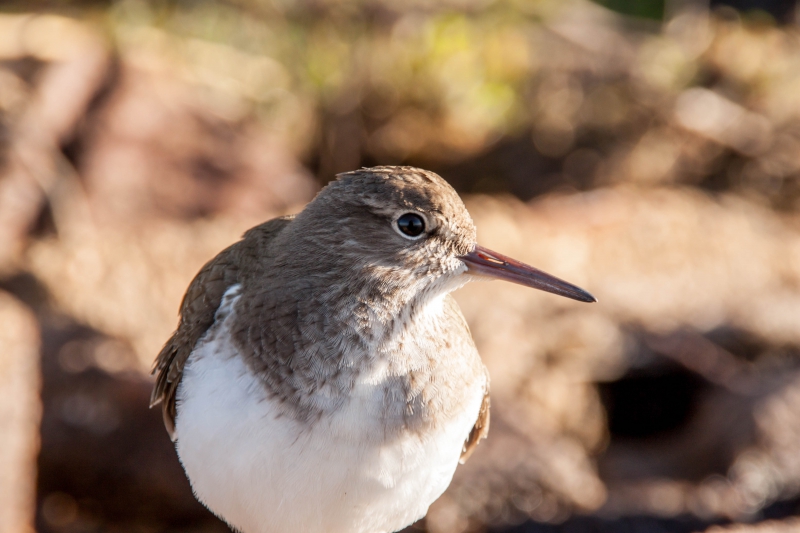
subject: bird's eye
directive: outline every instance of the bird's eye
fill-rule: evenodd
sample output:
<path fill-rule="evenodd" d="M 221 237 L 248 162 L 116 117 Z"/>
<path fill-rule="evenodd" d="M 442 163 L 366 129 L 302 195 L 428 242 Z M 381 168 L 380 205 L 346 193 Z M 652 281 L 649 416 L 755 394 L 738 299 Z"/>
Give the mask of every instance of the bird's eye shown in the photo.
<path fill-rule="evenodd" d="M 405 236 L 412 238 L 418 238 L 425 230 L 425 224 L 424 220 L 420 215 L 413 213 L 407 213 L 400 216 L 397 220 L 396 224 L 399 231 Z"/>

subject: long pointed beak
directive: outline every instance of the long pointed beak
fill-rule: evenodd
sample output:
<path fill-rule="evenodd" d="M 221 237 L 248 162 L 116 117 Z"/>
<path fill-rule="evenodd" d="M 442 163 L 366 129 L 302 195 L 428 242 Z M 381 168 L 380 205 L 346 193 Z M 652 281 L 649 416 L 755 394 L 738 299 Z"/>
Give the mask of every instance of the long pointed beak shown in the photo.
<path fill-rule="evenodd" d="M 470 274 L 503 280 L 552 293 L 583 302 L 597 302 L 596 298 L 586 291 L 578 287 L 526 264 L 483 247 L 477 245 L 473 251 L 459 258 L 467 265 Z"/>

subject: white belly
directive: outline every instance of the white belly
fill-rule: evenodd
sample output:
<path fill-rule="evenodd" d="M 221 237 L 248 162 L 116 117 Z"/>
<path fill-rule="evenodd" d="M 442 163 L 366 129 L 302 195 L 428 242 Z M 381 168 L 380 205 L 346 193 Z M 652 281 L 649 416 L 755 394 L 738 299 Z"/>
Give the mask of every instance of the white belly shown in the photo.
<path fill-rule="evenodd" d="M 358 383 L 353 400 L 335 414 L 306 426 L 279 414 L 275 401 L 267 396 L 261 383 L 250 373 L 241 358 L 234 355 L 230 341 L 213 340 L 200 344 L 187 363 L 178 393 L 178 411 L 176 423 L 177 451 L 197 497 L 216 514 L 244 533 L 379 533 L 399 530 L 425 515 L 430 504 L 446 489 L 456 468 L 464 442 L 477 417 L 483 394 L 483 382 L 476 382 L 462 412 L 423 435 L 411 433 L 387 440 L 375 417 L 383 397 L 380 375 L 367 376 Z"/>

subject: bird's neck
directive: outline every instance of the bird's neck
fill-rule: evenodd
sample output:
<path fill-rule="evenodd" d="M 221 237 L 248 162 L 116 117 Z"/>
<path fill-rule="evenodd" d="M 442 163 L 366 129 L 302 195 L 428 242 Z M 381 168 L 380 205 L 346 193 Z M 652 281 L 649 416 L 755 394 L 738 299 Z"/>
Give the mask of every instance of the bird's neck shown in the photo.
<path fill-rule="evenodd" d="M 417 379 L 413 372 L 431 368 L 430 359 L 439 355 L 435 345 L 436 329 L 446 311 L 436 303 L 449 292 L 422 278 L 417 284 L 401 279 L 402 272 L 371 267 L 370 272 L 350 272 L 338 277 L 310 277 L 271 285 L 269 289 L 245 291 L 239 308 L 254 320 L 233 333 L 241 352 L 254 372 L 261 376 L 268 390 L 281 401 L 289 414 L 300 419 L 311 419 L 342 408 L 361 379 L 373 375 L 378 368 L 388 369 L 386 376 L 376 378 L 386 380 L 386 386 L 399 387 L 397 413 L 404 413 L 403 402 L 422 403 L 422 396 L 404 397 L 408 379 Z M 260 321 L 265 312 L 274 317 L 268 325 Z M 422 405 L 417 405 L 415 413 L 425 413 Z"/>
<path fill-rule="evenodd" d="M 405 270 L 389 267 L 371 265 L 350 272 L 348 281 L 331 280 L 317 293 L 328 316 L 336 316 L 344 319 L 333 327 L 354 332 L 372 347 L 370 356 L 375 356 L 378 347 L 394 344 L 410 330 L 437 320 L 437 316 L 444 312 L 440 303 L 447 294 L 462 284 L 448 279 L 415 275 Z"/>

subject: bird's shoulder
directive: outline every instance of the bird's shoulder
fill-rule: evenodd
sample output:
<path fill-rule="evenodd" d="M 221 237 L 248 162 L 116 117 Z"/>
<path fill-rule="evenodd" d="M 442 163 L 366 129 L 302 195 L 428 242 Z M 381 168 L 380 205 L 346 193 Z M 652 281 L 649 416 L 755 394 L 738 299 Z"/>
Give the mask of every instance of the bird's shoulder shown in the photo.
<path fill-rule="evenodd" d="M 288 224 L 294 216 L 287 216 L 270 220 L 247 231 L 241 240 L 225 249 L 202 267 L 189 286 L 181 304 L 179 325 L 156 358 L 153 370 L 156 380 L 151 397 L 151 407 L 161 403 L 164 422 L 169 433 L 173 437 L 176 412 L 176 392 L 182 376 L 184 365 L 200 339 L 214 323 L 215 315 L 227 290 L 233 285 L 244 282 L 248 276 L 257 270 L 268 250 L 270 243 Z"/>

